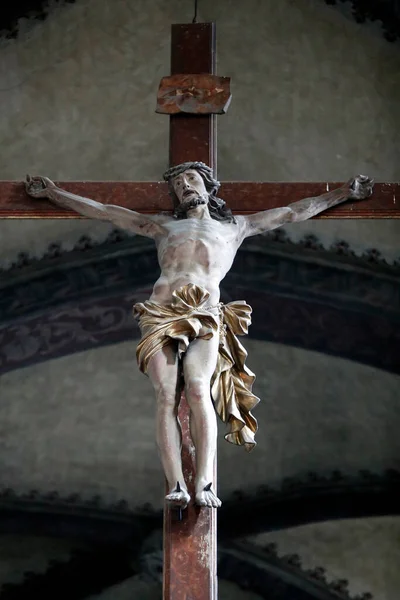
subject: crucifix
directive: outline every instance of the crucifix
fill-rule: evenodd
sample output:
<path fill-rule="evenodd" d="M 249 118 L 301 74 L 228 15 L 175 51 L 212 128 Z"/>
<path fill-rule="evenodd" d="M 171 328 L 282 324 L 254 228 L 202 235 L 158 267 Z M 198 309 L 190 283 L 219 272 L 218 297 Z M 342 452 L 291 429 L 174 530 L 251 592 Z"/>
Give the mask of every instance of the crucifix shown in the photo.
<path fill-rule="evenodd" d="M 92 217 L 110 221 L 117 226 L 154 239 L 157 245 L 161 272 L 150 300 L 134 306 L 142 334 L 137 353 L 140 368 L 151 378 L 157 398 L 157 437 L 167 483 L 164 516 L 164 600 L 217 600 L 216 556 L 216 509 L 222 504 L 217 494 L 215 410 L 228 425 L 227 440 L 251 449 L 255 443 L 256 421 L 251 412 L 259 400 L 252 393 L 253 375 L 245 364 L 246 352 L 235 336 L 246 333 L 250 318 L 250 308 L 243 300 L 223 306 L 218 295 L 220 282 L 230 268 L 237 250 L 244 239 L 290 223 L 320 216 L 327 218 L 400 218 L 400 211 L 396 202 L 399 184 L 376 184 L 373 197 L 366 202 L 359 202 L 372 194 L 372 181 L 366 176 L 354 177 L 344 184 L 320 183 L 224 183 L 221 201 L 216 173 L 215 114 L 225 112 L 230 100 L 228 79 L 215 77 L 215 27 L 210 23 L 172 26 L 171 77 L 164 78 L 159 90 L 158 110 L 170 115 L 170 167 L 164 175 L 165 183 L 103 182 L 70 182 L 57 185 L 45 177 L 29 177 L 25 186 L 17 182 L 1 182 L 0 187 L 0 218 Z M 171 195 L 175 206 L 174 215 L 164 213 L 172 208 Z M 41 202 L 41 198 L 48 199 L 53 203 Z"/>

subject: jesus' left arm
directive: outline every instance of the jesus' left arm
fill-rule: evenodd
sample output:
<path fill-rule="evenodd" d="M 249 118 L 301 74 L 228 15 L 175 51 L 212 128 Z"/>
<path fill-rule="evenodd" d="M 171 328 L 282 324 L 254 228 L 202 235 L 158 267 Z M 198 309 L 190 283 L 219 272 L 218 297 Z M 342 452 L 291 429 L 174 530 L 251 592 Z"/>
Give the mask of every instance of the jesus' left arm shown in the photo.
<path fill-rule="evenodd" d="M 244 227 L 244 237 L 248 237 L 266 232 L 287 224 L 307 220 L 322 212 L 347 200 L 361 200 L 367 198 L 372 194 L 373 184 L 373 180 L 363 175 L 359 175 L 349 181 L 338 189 L 330 191 L 319 196 L 308 198 L 292 203 L 285 207 L 276 208 L 267 210 L 247 216 L 241 217 Z"/>

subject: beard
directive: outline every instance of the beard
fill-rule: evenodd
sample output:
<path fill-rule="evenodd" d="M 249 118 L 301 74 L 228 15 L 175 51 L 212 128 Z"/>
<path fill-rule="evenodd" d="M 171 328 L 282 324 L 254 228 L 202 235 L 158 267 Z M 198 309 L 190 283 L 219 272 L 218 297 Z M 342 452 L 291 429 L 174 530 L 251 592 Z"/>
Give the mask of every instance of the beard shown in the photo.
<path fill-rule="evenodd" d="M 188 211 L 200 205 L 204 205 L 208 203 L 208 198 L 202 196 L 198 196 L 180 204 L 176 208 L 174 212 L 174 216 L 179 219 L 186 217 Z"/>

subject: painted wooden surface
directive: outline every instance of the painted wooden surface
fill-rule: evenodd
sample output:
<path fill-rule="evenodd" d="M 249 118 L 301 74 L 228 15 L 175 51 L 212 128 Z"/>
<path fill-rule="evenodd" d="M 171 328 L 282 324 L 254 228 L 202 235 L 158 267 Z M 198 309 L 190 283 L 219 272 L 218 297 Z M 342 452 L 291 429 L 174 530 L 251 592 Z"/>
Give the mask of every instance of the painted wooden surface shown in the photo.
<path fill-rule="evenodd" d="M 165 507 L 164 514 L 164 567 L 163 600 L 217 600 L 217 526 L 216 509 L 200 508 L 192 502 L 182 513 L 182 520 L 178 521 L 178 512 Z M 179 410 L 179 418 L 182 429 L 183 444 L 182 449 L 183 471 L 188 487 L 189 494 L 194 498 L 195 457 L 193 444 L 191 440 L 189 426 L 189 408 L 184 394 L 182 394 Z"/>
<path fill-rule="evenodd" d="M 216 509 L 200 508 L 192 503 L 183 512 L 181 521 L 168 509 L 164 510 L 164 555 L 163 600 L 217 600 L 217 513 Z M 170 166 L 189 160 L 203 161 L 215 169 L 215 115 L 183 115 L 170 116 Z M 212 22 L 186 25 L 172 25 L 172 34 L 171 73 L 213 73 L 215 69 L 215 26 Z M 178 416 L 181 423 L 183 444 L 182 451 L 183 472 L 190 496 L 194 498 L 195 466 L 194 449 L 189 430 L 189 408 L 183 393 L 181 399 Z M 216 466 L 214 462 L 214 489 L 216 489 Z"/>
<path fill-rule="evenodd" d="M 162 78 L 158 91 L 156 112 L 163 114 L 177 114 L 181 113 L 198 114 L 225 114 L 229 106 L 231 100 L 230 83 L 230 78 L 207 74 L 178 74 Z"/>
<path fill-rule="evenodd" d="M 312 182 L 297 183 L 261 182 L 223 182 L 218 194 L 236 214 L 246 214 L 286 205 L 306 197 L 316 196 L 340 186 L 342 183 Z M 105 203 L 118 205 L 145 213 L 156 213 L 160 211 L 172 211 L 172 201 L 168 194 L 167 184 L 163 182 L 111 182 L 89 181 L 87 182 L 55 182 L 60 186 L 73 193 Z M 366 200 L 344 203 L 321 214 L 317 218 L 342 218 L 395 219 L 400 218 L 400 183 L 376 183 L 372 197 Z M 36 200 L 26 195 L 23 183 L 12 181 L 1 181 L 0 186 L 0 218 L 84 218 L 73 212 L 56 206 L 45 200 Z M 170 118 L 179 120 L 172 127 L 171 138 L 174 145 L 180 140 L 188 144 L 192 140 L 191 127 L 191 119 L 200 119 L 203 125 L 194 127 L 196 137 L 208 135 L 212 129 L 210 121 L 212 116 L 183 116 L 179 115 Z M 207 143 L 200 143 L 199 150 L 193 159 L 200 160 L 198 156 L 213 155 L 212 149 Z M 176 163 L 186 160 L 192 160 L 194 153 L 184 149 L 178 149 Z"/>

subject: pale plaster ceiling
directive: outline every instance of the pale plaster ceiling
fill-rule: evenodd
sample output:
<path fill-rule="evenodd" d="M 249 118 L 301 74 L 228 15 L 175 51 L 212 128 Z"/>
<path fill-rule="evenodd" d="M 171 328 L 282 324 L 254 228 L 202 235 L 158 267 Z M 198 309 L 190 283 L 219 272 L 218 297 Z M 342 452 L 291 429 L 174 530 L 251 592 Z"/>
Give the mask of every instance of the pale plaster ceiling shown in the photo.
<path fill-rule="evenodd" d="M 327 580 L 349 579 L 349 591 L 352 596 L 361 595 L 368 591 L 378 600 L 396 600 L 400 583 L 400 575 L 398 567 L 400 559 L 400 518 L 382 517 L 369 519 L 352 519 L 345 521 L 333 521 L 297 527 L 278 532 L 271 532 L 252 537 L 251 542 L 262 547 L 276 542 L 279 555 L 300 554 L 303 569 L 310 569 L 323 565 L 326 570 Z M 351 577 L 349 577 L 349 565 L 351 565 Z"/>
<path fill-rule="evenodd" d="M 301 569 L 305 572 L 324 567 L 323 579 L 329 584 L 347 580 L 349 597 L 360 597 L 369 590 L 377 600 L 396 600 L 400 577 L 398 566 L 400 555 L 400 519 L 392 517 L 375 518 L 324 522 L 291 528 L 284 531 L 264 533 L 242 540 L 251 547 L 265 549 L 271 557 L 278 556 L 284 561 L 295 554 L 299 557 Z M 46 573 L 52 560 L 65 565 L 74 551 L 89 549 L 89 545 L 79 541 L 41 537 L 7 535 L 1 537 L 0 556 L 0 577 L 2 582 L 20 584 L 26 572 Z M 131 577 L 90 598 L 98 600 L 127 600 L 133 597 L 143 600 L 159 600 L 161 584 L 142 574 Z M 219 579 L 219 600 L 257 600 L 261 597 L 248 590 L 242 590 L 233 583 Z"/>
<path fill-rule="evenodd" d="M 161 509 L 163 479 L 155 445 L 153 393 L 148 379 L 138 372 L 135 362 L 135 342 L 128 342 L 61 358 L 6 374 L 0 380 L 1 391 L 0 420 L 2 462 L 1 483 L 19 492 L 57 490 L 62 496 L 78 492 L 86 499 L 98 493 L 108 504 L 124 498 L 133 508 L 146 503 Z M 261 484 L 279 486 L 285 477 L 304 476 L 310 471 L 324 475 L 338 469 L 351 476 L 363 468 L 380 474 L 386 469 L 399 467 L 400 445 L 398 430 L 400 419 L 399 391 L 400 377 L 363 365 L 313 352 L 248 339 L 249 365 L 257 375 L 255 391 L 263 399 L 255 412 L 259 422 L 258 447 L 250 454 L 225 442 L 221 425 L 219 449 L 219 487 L 222 498 L 227 498 L 237 489 L 254 489 Z"/>
<path fill-rule="evenodd" d="M 26 573 L 44 574 L 49 568 L 51 561 L 55 561 L 60 564 L 68 562 L 72 552 L 89 548 L 81 542 L 74 543 L 69 540 L 41 537 L 3 535 L 1 539 L 0 552 L 0 583 L 6 583 L 21 584 Z M 88 600 L 130 600 L 134 598 L 138 600 L 159 600 L 161 593 L 160 583 L 147 580 L 138 574 L 118 584 L 112 586 L 103 592 L 98 594 L 88 596 Z M 244 591 L 231 582 L 219 580 L 219 600 L 260 600 L 260 596 L 248 591 Z"/>

